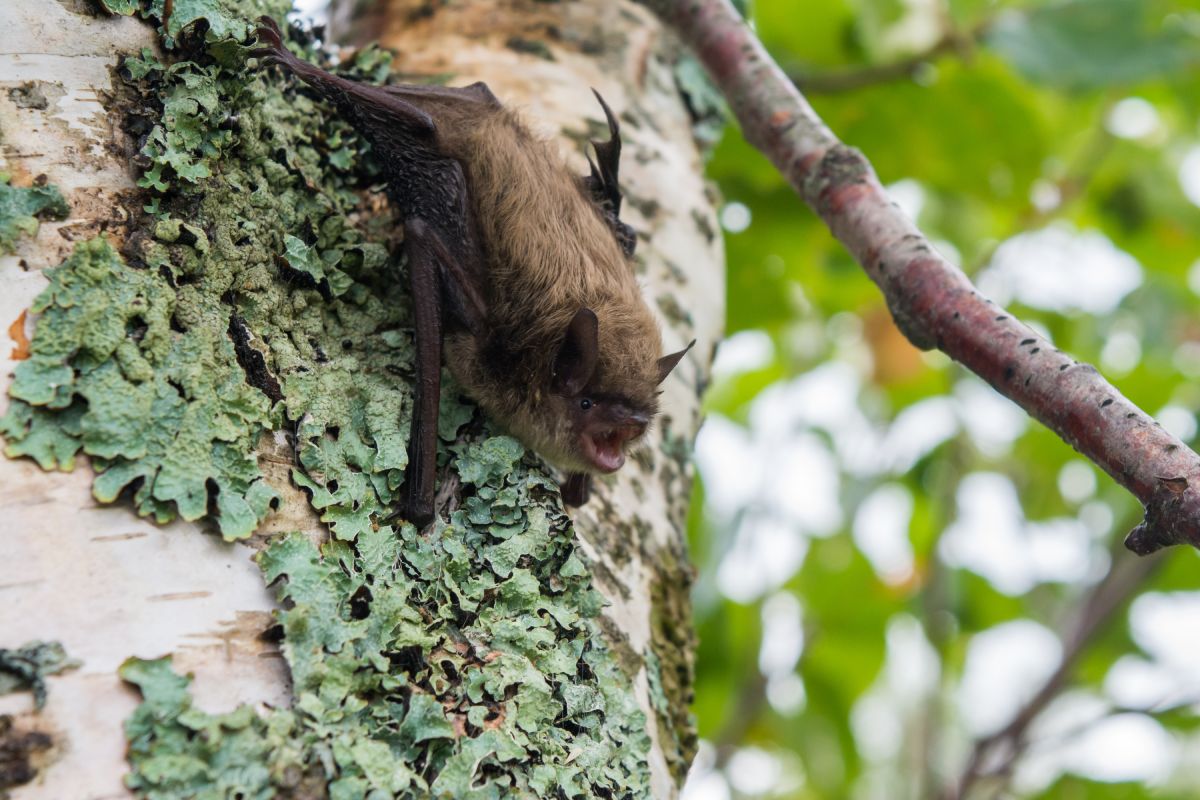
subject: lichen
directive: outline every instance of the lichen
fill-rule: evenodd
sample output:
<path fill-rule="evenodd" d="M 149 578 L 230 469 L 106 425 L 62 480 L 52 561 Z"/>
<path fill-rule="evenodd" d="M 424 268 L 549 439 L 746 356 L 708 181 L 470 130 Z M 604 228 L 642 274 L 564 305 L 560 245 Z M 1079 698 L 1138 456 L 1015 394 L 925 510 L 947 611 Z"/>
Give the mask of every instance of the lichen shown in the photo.
<path fill-rule="evenodd" d="M 259 717 L 244 707 L 225 715 L 209 715 L 192 708 L 186 680 L 172 673 L 168 660 L 126 662 L 121 675 L 141 689 L 145 701 L 127 725 L 132 771 L 128 786 L 148 798 L 189 798 L 202 789 L 226 796 L 265 797 L 294 787 L 304 776 L 328 784 L 329 797 L 641 797 L 646 791 L 648 741 L 641 713 L 591 619 L 601 606 L 558 500 L 556 485 L 527 457 L 517 441 L 501 436 L 455 445 L 453 467 L 469 492 L 465 504 L 430 532 L 378 523 L 357 533 L 352 543 L 334 538 L 319 549 L 299 533 L 276 540 L 257 557 L 267 581 L 277 582 L 284 653 L 292 673 L 294 705 Z"/>
<path fill-rule="evenodd" d="M 728 107 L 721 92 L 715 85 L 697 58 L 685 52 L 678 57 L 673 70 L 676 84 L 686 103 L 693 122 L 692 132 L 698 146 L 705 155 L 710 154 L 726 128 L 730 115 Z"/>
<path fill-rule="evenodd" d="M 71 469 L 79 449 L 91 456 L 96 473 L 92 492 L 101 502 L 112 502 L 127 487 L 136 486 L 133 499 L 139 512 L 165 522 L 176 512 L 189 521 L 206 516 L 213 495 L 223 533 L 229 538 L 248 536 L 266 512 L 276 493 L 262 481 L 252 450 L 257 434 L 270 424 L 268 399 L 246 383 L 237 366 L 233 345 L 222 328 L 194 324 L 178 335 L 171 330 L 179 298 L 162 272 L 129 269 L 104 237 L 80 243 L 66 263 L 46 271 L 51 282 L 31 306 L 39 314 L 29 358 L 17 366 L 9 393 L 15 401 L 0 426 L 8 441 L 6 456 L 31 456 L 44 468 Z"/>
<path fill-rule="evenodd" d="M 78 667 L 81 663 L 68 657 L 62 645 L 57 642 L 34 641 L 13 649 L 0 648 L 0 695 L 27 689 L 33 694 L 36 709 L 40 709 L 44 706 L 47 696 L 45 677 Z"/>
<path fill-rule="evenodd" d="M 651 702 L 664 756 L 676 782 L 683 783 L 698 747 L 696 719 L 692 712 L 696 642 L 695 632 L 691 622 L 692 614 L 690 588 L 694 580 L 693 568 L 676 554 L 660 553 L 655 562 L 655 576 L 652 581 L 651 616 L 651 639 L 645 657 L 650 689 Z"/>
<path fill-rule="evenodd" d="M 295 690 L 292 708 L 210 715 L 192 706 L 187 679 L 172 672 L 169 661 L 128 660 L 120 673 L 141 690 L 144 700 L 127 724 L 131 790 L 153 800 L 205 797 L 329 797 L 341 800 L 393 797 L 641 797 L 649 793 L 647 724 L 597 620 L 602 605 L 550 474 L 517 441 L 495 434 L 447 379 L 442 399 L 439 463 L 459 486 L 447 521 L 425 532 L 389 520 L 402 491 L 411 410 L 412 336 L 403 265 L 393 258 L 395 224 L 379 194 L 381 180 L 362 139 L 295 82 L 270 69 L 247 69 L 249 18 L 265 11 L 281 18 L 285 2 L 176 1 L 165 25 L 161 0 L 101 0 L 108 11 L 158 19 L 166 56 L 144 52 L 124 59 L 122 99 L 131 130 L 140 134 L 145 216 L 132 222 L 120 245 L 100 238 L 85 243 L 49 275 L 28 360 L 18 366 L 9 413 L 0 423 L 10 455 L 30 455 L 46 468 L 70 469 L 78 452 L 88 454 L 97 472 L 93 493 L 105 503 L 127 495 L 139 512 L 158 519 L 213 517 L 227 539 L 245 537 L 264 519 L 275 496 L 258 467 L 253 445 L 267 432 L 287 431 L 297 451 L 291 480 L 305 491 L 332 536 L 319 548 L 297 532 L 272 539 L 257 557 L 265 579 L 278 587 L 282 646 Z M 359 79 L 382 79 L 387 55 L 370 49 L 339 69 Z M 321 61 L 309 41 L 299 40 L 296 51 Z"/>
<path fill-rule="evenodd" d="M 56 187 L 48 185 L 25 187 L 15 187 L 11 185 L 11 175 L 0 171 L 0 254 L 14 252 L 16 241 L 22 235 L 33 236 L 38 230 L 40 217 L 46 216 L 56 219 L 64 219 L 69 212 L 69 206 Z"/>

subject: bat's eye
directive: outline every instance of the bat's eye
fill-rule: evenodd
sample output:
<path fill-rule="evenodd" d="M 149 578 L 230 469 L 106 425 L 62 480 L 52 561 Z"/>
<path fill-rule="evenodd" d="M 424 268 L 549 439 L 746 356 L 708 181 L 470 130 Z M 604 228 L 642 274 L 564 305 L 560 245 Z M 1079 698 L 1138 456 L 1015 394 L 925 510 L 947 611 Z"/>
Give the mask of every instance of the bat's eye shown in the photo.
<path fill-rule="evenodd" d="M 591 409 L 594 405 L 592 400 L 588 398 L 584 398 L 580 400 L 580 407 L 583 411 L 587 411 Z"/>

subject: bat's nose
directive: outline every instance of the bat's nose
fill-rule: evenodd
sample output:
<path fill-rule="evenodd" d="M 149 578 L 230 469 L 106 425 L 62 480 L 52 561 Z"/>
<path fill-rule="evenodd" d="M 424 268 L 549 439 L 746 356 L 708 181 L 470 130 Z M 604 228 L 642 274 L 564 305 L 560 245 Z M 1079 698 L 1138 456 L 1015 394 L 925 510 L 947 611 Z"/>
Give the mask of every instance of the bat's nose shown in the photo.
<path fill-rule="evenodd" d="M 637 425 L 643 427 L 643 428 L 649 424 L 651 418 L 649 413 L 637 411 L 630 411 L 626 416 L 626 423 L 632 425 Z"/>
<path fill-rule="evenodd" d="M 612 419 L 613 424 L 622 428 L 636 428 L 640 431 L 645 429 L 649 423 L 651 418 L 650 414 L 623 405 L 614 409 L 614 413 Z"/>
<path fill-rule="evenodd" d="M 634 412 L 627 415 L 618 427 L 622 440 L 626 441 L 638 438 L 645 432 L 650 420 L 650 415 L 638 412 Z"/>

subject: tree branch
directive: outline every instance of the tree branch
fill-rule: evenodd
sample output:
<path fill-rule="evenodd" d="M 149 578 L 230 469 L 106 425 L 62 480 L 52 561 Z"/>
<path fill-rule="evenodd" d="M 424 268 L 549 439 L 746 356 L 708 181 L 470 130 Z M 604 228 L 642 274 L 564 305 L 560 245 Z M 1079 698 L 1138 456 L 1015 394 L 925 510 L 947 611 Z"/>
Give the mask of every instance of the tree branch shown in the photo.
<path fill-rule="evenodd" d="M 947 790 L 945 797 L 949 800 L 962 800 L 975 782 L 986 775 L 1007 774 L 1025 749 L 1027 732 L 1033 721 L 1065 687 L 1079 658 L 1088 644 L 1164 562 L 1164 556 L 1134 560 L 1115 552 L 1108 574 L 1080 601 L 1072 626 L 1063 639 L 1063 650 L 1058 667 L 1002 730 L 976 741 L 957 785 Z M 988 761 L 1000 758 L 997 766 L 989 767 Z"/>
<path fill-rule="evenodd" d="M 790 73 L 791 80 L 803 91 L 809 94 L 832 94 L 856 90 L 883 83 L 912 78 L 927 64 L 945 54 L 957 50 L 959 43 L 952 35 L 945 35 L 926 50 L 891 62 L 833 69 L 826 71 L 806 73 L 794 71 Z"/>
<path fill-rule="evenodd" d="M 927 239 L 890 200 L 864 155 L 838 141 L 727 0 L 645 0 L 694 50 L 730 104 L 747 140 L 764 153 L 881 288 L 897 326 L 917 348 L 938 348 L 971 370 L 1052 430 L 1135 495 L 1145 507 L 1145 519 L 1125 538 L 1126 547 L 1142 555 L 1184 541 L 1200 547 L 1200 458 L 1117 391 L 1090 365 L 1073 361 L 1037 333 L 980 295 L 964 274 L 935 251 Z"/>
<path fill-rule="evenodd" d="M 948 19 L 943 21 L 943 33 L 934 43 L 922 51 L 891 62 L 846 67 L 815 73 L 792 72 L 789 77 L 802 91 L 811 94 L 831 94 L 857 90 L 879 84 L 916 77 L 924 66 L 946 54 L 957 53 L 962 60 L 968 60 L 990 25 L 990 20 L 986 20 L 965 31 L 960 30 Z"/>

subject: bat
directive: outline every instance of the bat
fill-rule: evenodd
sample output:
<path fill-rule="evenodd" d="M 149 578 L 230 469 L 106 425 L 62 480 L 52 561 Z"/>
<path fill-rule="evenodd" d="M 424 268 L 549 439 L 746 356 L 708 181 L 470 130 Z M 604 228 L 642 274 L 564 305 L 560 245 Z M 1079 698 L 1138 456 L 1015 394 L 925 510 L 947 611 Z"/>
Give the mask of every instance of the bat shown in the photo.
<path fill-rule="evenodd" d="M 378 87 L 346 79 L 309 64 L 288 51 L 276 22 L 263 16 L 251 56 L 280 65 L 314 89 L 372 143 L 386 177 L 388 197 L 402 219 L 413 306 L 416 350 L 414 403 L 403 515 L 422 527 L 434 518 L 438 405 L 443 349 L 450 372 L 490 418 L 568 475 L 561 486 L 565 504 L 582 506 L 590 495 L 592 474 L 615 472 L 624 462 L 627 448 L 643 436 L 658 410 L 658 387 L 693 345 L 664 356 L 658 324 L 642 297 L 631 264 L 637 236 L 619 217 L 622 196 L 617 182 L 621 143 L 618 121 L 597 92 L 611 136 L 607 142 L 592 142 L 595 158 L 586 177 L 571 172 L 548 142 L 541 140 L 481 82 L 459 88 L 397 84 Z"/>

